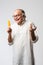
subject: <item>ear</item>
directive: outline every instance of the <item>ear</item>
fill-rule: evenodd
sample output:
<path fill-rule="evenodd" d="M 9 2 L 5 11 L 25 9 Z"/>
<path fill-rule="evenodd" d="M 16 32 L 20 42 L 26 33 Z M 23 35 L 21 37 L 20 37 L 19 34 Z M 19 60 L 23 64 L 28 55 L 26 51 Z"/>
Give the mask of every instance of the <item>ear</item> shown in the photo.
<path fill-rule="evenodd" d="M 22 16 L 26 18 L 26 15 L 24 15 Z"/>

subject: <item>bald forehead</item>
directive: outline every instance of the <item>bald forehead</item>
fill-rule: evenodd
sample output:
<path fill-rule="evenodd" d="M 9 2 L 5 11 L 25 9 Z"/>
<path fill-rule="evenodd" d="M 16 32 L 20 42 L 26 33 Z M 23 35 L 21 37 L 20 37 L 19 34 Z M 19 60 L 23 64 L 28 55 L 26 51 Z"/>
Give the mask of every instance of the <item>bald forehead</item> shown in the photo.
<path fill-rule="evenodd" d="M 14 12 L 14 15 L 18 14 L 22 14 L 22 11 L 20 9 L 16 9 Z"/>

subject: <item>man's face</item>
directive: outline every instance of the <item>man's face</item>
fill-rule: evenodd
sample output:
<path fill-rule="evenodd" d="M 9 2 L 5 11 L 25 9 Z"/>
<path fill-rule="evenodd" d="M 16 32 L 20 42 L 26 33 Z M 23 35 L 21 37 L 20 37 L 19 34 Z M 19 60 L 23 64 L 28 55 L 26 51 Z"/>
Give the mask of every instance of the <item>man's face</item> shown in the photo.
<path fill-rule="evenodd" d="M 21 10 L 17 10 L 15 11 L 13 16 L 15 21 L 17 24 L 21 24 L 23 20 L 22 10 L 21 12 Z"/>

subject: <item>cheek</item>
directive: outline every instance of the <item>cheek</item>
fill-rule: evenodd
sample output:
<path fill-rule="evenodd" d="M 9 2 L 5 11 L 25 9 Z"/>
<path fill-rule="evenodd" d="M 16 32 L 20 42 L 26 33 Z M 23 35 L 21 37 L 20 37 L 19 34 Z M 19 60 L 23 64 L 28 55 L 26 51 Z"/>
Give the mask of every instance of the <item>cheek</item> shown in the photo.
<path fill-rule="evenodd" d="M 14 19 L 16 22 L 17 18 L 17 17 L 15 17 Z"/>
<path fill-rule="evenodd" d="M 18 18 L 21 20 L 24 18 L 21 16 Z"/>

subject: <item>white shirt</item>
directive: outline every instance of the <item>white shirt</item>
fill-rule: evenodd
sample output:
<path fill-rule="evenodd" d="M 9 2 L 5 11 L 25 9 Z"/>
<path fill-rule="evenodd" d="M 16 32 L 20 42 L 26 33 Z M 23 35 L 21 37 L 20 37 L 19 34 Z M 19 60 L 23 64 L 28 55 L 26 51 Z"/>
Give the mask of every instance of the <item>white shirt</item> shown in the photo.
<path fill-rule="evenodd" d="M 12 30 L 13 43 L 12 41 L 13 45 L 12 44 L 13 49 L 13 60 L 12 58 L 13 62 L 13 65 L 34 65 L 34 61 L 33 50 L 33 44 L 31 43 L 36 42 L 36 40 L 34 41 L 30 41 L 29 28 L 30 23 L 27 21 L 22 25 L 20 26 L 21 25 L 14 24 L 11 26 Z"/>

